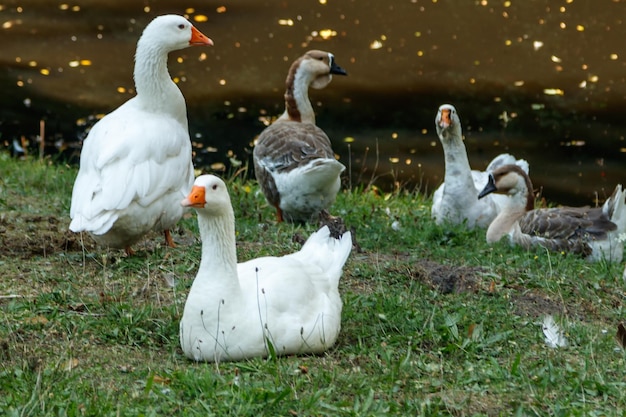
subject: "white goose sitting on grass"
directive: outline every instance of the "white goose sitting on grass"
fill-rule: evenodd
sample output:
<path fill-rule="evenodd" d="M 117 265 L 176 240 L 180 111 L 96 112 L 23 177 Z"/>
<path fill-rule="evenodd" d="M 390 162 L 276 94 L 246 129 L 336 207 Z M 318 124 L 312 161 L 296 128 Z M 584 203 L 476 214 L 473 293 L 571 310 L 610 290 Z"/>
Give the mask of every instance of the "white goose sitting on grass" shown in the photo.
<path fill-rule="evenodd" d="M 196 45 L 213 45 L 212 41 L 200 32 L 182 16 L 167 15 L 157 17 L 147 26 L 138 42 L 135 59 L 134 76 L 137 95 L 106 116 L 93 126 L 84 142 L 80 159 L 80 167 L 73 188 L 70 212 L 71 222 L 69 227 L 72 232 L 87 231 L 100 245 L 127 250 L 127 254 L 132 254 L 131 246 L 151 230 L 164 232 L 167 245 L 174 246 L 169 230 L 182 216 L 183 210 L 179 203 L 193 183 L 194 173 L 184 97 L 168 73 L 167 62 L 169 52 Z"/>
<path fill-rule="evenodd" d="M 214 362 L 239 360 L 255 357 L 323 352 L 334 344 L 340 331 L 342 303 L 338 290 L 339 279 L 352 247 L 350 231 L 338 239 L 330 238 L 328 227 L 324 227 L 310 236 L 300 251 L 280 257 L 262 257 L 237 264 L 235 237 L 235 219 L 229 195 L 223 180 L 211 175 L 202 175 L 196 179 L 191 192 L 182 202 L 182 206 L 195 208 L 198 216 L 198 225 L 202 241 L 202 257 L 198 272 L 188 295 L 180 325 L 180 341 L 184 354 L 192 360 Z"/>
<path fill-rule="evenodd" d="M 332 205 L 340 188 L 340 174 L 345 170 L 345 166 L 336 160 L 330 140 L 323 130 L 316 126 L 314 112 L 308 94 L 309 87 L 320 89 L 326 87 L 332 81 L 332 75 L 347 75 L 346 71 L 336 64 L 333 54 L 323 51 L 313 50 L 306 53 L 291 65 L 286 79 L 285 110 L 283 114 L 260 134 L 253 151 L 253 158 L 256 178 L 268 202 L 276 209 L 278 221 L 304 222 L 316 220 L 315 216 Z"/>
<path fill-rule="evenodd" d="M 620 235 L 626 231 L 626 194 L 619 184 L 611 195 L 601 207 L 565 207 L 534 209 L 533 187 L 529 176 L 516 165 L 505 165 L 493 171 L 489 176 L 488 182 L 480 194 L 479 199 L 494 192 L 507 196 L 507 203 L 487 229 L 486 238 L 488 243 L 498 242 L 503 236 L 508 235 L 511 243 L 528 249 L 534 246 L 541 246 L 552 250 L 580 254 L 590 261 L 605 259 L 611 262 L 621 262 L 623 255 L 623 244 Z"/>
<path fill-rule="evenodd" d="M 501 154 L 492 160 L 484 172 L 471 170 L 465 146 L 463 142 L 461 122 L 455 107 L 449 104 L 443 104 L 439 108 L 435 118 L 435 127 L 444 151 L 445 163 L 444 183 L 434 192 L 431 213 L 437 224 L 448 222 L 455 224 L 461 224 L 465 222 L 469 228 L 478 227 L 486 228 L 496 216 L 505 202 L 504 196 L 496 195 L 490 195 L 480 201 L 477 195 L 487 181 L 489 172 L 502 165 L 509 164 L 518 164 L 528 173 L 528 163 L 524 160 L 516 160 L 511 154 Z"/>

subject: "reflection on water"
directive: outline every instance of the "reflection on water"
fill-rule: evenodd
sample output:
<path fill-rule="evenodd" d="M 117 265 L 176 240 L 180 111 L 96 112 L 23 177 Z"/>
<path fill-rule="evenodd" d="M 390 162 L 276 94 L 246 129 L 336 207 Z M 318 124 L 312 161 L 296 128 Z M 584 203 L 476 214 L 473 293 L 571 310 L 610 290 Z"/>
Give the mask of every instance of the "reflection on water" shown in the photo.
<path fill-rule="evenodd" d="M 312 47 L 331 51 L 350 76 L 337 79 L 325 90 L 311 92 L 320 125 L 329 134 L 342 161 L 351 167 L 348 183 L 374 183 L 386 189 L 396 183 L 433 190 L 443 177 L 443 155 L 434 130 L 434 115 L 440 103 L 452 102 L 461 114 L 471 165 L 482 170 L 495 154 L 506 151 L 529 161 L 534 182 L 550 200 L 575 204 L 592 203 L 596 191 L 601 198 L 625 179 L 626 151 L 623 105 L 626 96 L 625 3 L 618 0 L 581 1 L 480 0 L 469 2 L 434 0 L 350 0 L 284 1 L 236 0 L 221 3 L 192 1 L 184 3 L 172 0 L 141 3 L 97 0 L 68 2 L 44 0 L 0 1 L 0 72 L 2 116 L 0 130 L 5 146 L 20 145 L 22 136 L 31 141 L 40 133 L 39 119 L 45 119 L 45 135 L 50 154 L 62 146 L 69 154 L 87 116 L 110 111 L 133 95 L 132 62 L 136 41 L 146 24 L 156 15 L 167 13 L 185 14 L 216 43 L 213 48 L 191 48 L 171 54 L 170 71 L 187 99 L 191 134 L 196 146 L 196 165 L 214 168 L 250 158 L 251 143 L 266 119 L 282 112 L 284 79 L 290 62 Z"/>

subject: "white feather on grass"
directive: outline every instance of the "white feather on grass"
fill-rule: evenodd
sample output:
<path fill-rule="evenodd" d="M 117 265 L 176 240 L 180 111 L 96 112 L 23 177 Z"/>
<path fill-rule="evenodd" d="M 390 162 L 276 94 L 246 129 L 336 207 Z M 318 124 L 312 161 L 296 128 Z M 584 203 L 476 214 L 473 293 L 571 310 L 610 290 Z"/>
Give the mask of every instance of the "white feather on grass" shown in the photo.
<path fill-rule="evenodd" d="M 546 315 L 544 319 L 542 327 L 545 338 L 545 342 L 550 348 L 554 348 L 563 347 L 567 346 L 567 341 L 561 329 L 556 323 L 551 315 Z"/>

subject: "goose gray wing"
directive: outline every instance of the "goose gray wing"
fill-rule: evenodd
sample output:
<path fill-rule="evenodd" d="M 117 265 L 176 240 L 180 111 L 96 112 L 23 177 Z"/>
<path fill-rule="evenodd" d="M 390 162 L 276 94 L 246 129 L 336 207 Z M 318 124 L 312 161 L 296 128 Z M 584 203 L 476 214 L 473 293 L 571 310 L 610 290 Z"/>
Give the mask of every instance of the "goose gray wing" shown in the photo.
<path fill-rule="evenodd" d="M 280 172 L 288 172 L 294 169 L 307 164 L 316 159 L 334 158 L 334 153 L 329 139 L 323 130 L 313 124 L 289 121 L 278 121 L 271 125 L 262 132 L 257 141 L 254 151 L 255 170 L 257 163 L 269 171 Z"/>
<path fill-rule="evenodd" d="M 616 225 L 603 214 L 601 208 L 577 207 L 559 207 L 561 208 L 538 209 L 527 212 L 519 221 L 521 232 L 531 237 L 533 242 L 556 251 L 566 251 L 583 254 L 585 256 L 591 255 L 591 248 L 588 243 L 593 240 L 605 239 L 608 232 L 616 229 Z"/>
<path fill-rule="evenodd" d="M 287 173 L 297 168 L 312 163 L 319 159 L 335 159 L 330 140 L 323 130 L 313 124 L 299 122 L 278 120 L 264 130 L 259 136 L 253 151 L 253 160 L 256 179 L 268 201 L 278 209 L 280 204 L 281 197 L 276 185 L 274 175 Z M 283 218 L 281 213 L 278 218 Z"/>

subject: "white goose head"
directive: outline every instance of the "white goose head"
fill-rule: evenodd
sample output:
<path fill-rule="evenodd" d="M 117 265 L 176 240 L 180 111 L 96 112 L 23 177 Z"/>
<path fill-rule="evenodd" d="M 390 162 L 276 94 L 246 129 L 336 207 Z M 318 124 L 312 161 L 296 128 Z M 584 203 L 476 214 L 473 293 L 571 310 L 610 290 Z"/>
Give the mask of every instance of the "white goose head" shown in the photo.
<path fill-rule="evenodd" d="M 435 124 L 438 137 L 443 141 L 452 137 L 462 137 L 462 129 L 460 119 L 455 107 L 449 104 L 442 104 L 439 108 L 435 118 Z"/>
<path fill-rule="evenodd" d="M 230 197 L 225 183 L 218 177 L 211 175 L 201 175 L 195 179 L 192 189 L 186 198 L 181 201 L 181 206 L 195 208 L 199 213 L 205 216 L 214 217 L 232 213 L 232 207 Z"/>
<path fill-rule="evenodd" d="M 147 46 L 162 49 L 162 51 L 167 52 L 183 49 L 190 46 L 199 45 L 213 45 L 213 41 L 195 28 L 188 20 L 181 16 L 177 15 L 162 15 L 152 20 L 146 27 L 138 43 L 138 47 Z"/>

